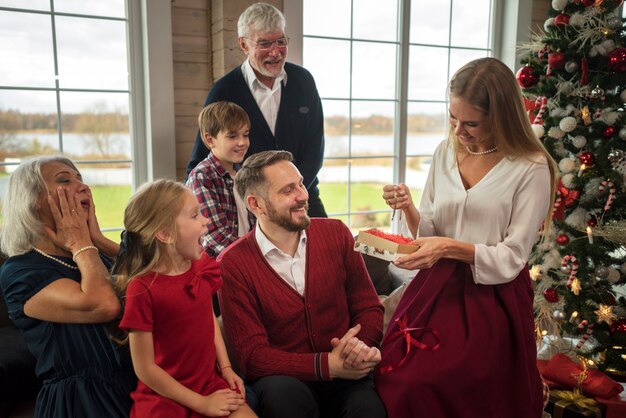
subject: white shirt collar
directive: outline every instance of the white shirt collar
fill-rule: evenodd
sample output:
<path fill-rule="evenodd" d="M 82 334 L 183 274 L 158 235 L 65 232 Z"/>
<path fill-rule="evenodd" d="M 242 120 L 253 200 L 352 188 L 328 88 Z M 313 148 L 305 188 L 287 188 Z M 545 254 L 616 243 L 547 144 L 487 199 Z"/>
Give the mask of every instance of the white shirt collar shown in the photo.
<path fill-rule="evenodd" d="M 248 59 L 246 59 L 241 67 L 243 76 L 245 80 L 251 91 L 260 88 L 269 88 L 260 81 L 257 76 Z M 284 87 L 287 83 L 287 75 L 284 68 L 276 79 L 274 84 L 274 88 L 278 87 L 277 86 L 276 82 L 282 83 Z"/>
<path fill-rule="evenodd" d="M 267 237 L 261 229 L 258 220 L 255 228 L 255 238 L 263 255 L 267 257 L 269 253 L 275 250 L 282 254 L 286 254 L 274 245 Z M 307 236 L 306 234 L 306 230 L 301 230 L 298 248 L 297 253 L 299 252 L 301 247 L 306 244 L 306 240 Z"/>

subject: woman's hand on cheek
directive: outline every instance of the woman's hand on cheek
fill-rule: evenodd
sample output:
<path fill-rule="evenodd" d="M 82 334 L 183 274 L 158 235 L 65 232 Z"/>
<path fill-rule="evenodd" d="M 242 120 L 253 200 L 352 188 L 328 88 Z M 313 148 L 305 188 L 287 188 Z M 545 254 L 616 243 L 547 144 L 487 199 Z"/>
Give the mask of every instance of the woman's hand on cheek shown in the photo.
<path fill-rule="evenodd" d="M 98 223 L 96 216 L 95 209 L 95 205 L 93 200 L 93 196 L 90 187 L 88 190 L 89 202 L 89 206 L 87 216 L 87 222 L 90 234 L 91 240 L 95 243 L 100 240 L 103 236 Z"/>
<path fill-rule="evenodd" d="M 44 226 L 44 232 L 55 244 L 71 252 L 75 251 L 78 249 L 92 244 L 87 226 L 87 215 L 81 206 L 77 195 L 69 197 L 66 189 L 60 187 L 57 189 L 58 199 L 58 206 L 56 201 L 49 193 L 47 198 L 54 223 L 54 228 L 48 226 Z"/>

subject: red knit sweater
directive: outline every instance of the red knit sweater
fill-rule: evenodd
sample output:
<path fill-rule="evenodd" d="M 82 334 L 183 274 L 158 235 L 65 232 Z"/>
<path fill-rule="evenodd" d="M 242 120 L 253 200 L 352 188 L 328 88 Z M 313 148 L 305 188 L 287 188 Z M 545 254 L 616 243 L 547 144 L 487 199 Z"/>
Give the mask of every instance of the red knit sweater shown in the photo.
<path fill-rule="evenodd" d="M 330 342 L 333 337 L 342 337 L 350 327 L 360 323 L 362 327 L 358 337 L 370 346 L 378 346 L 382 337 L 383 310 L 360 254 L 353 250 L 354 240 L 348 228 L 339 220 L 315 218 L 307 230 L 305 292 L 301 295 L 280 277 L 270 266 L 259 249 L 253 230 L 222 252 L 220 259 L 224 283 L 220 296 L 225 331 L 232 347 L 232 355 L 245 376 L 252 379 L 273 375 L 289 375 L 304 381 L 330 380 L 328 355 L 332 347 Z"/>

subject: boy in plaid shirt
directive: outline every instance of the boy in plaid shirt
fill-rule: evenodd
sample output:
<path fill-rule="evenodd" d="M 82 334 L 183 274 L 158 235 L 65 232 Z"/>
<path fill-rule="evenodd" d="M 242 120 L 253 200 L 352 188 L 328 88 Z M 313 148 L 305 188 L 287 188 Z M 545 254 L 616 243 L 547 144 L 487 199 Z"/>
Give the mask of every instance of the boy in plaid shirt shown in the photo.
<path fill-rule="evenodd" d="M 201 238 L 202 244 L 208 254 L 216 257 L 228 246 L 250 230 L 255 222 L 255 217 L 247 209 L 245 204 L 233 189 L 233 179 L 250 145 L 249 138 L 250 121 L 246 112 L 237 104 L 230 102 L 215 102 L 205 107 L 199 114 L 198 121 L 204 143 L 210 151 L 207 157 L 198 164 L 190 173 L 185 185 L 194 192 L 199 202 L 202 215 L 209 219 L 208 232 Z"/>

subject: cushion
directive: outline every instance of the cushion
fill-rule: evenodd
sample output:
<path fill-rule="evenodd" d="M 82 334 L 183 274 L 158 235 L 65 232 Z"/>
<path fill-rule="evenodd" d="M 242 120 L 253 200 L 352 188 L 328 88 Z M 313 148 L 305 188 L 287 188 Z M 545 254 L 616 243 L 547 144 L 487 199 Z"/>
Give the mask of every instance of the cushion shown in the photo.
<path fill-rule="evenodd" d="M 407 286 L 405 282 L 392 292 L 389 296 L 380 296 L 381 302 L 384 308 L 384 314 L 383 335 L 385 335 L 388 326 L 390 321 Z"/>
<path fill-rule="evenodd" d="M 13 400 L 17 398 L 21 398 L 24 394 L 36 392 L 40 385 L 38 380 L 35 375 L 35 367 L 36 359 L 28 349 L 25 339 L 15 326 L 9 326 L 0 328 L 0 401 Z"/>
<path fill-rule="evenodd" d="M 362 254 L 366 267 L 378 295 L 388 295 L 391 290 L 391 277 L 389 271 L 389 266 L 390 262 L 366 254 Z"/>

